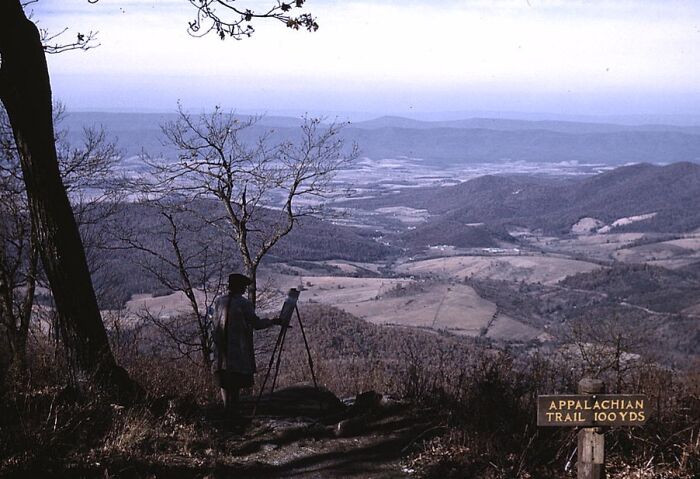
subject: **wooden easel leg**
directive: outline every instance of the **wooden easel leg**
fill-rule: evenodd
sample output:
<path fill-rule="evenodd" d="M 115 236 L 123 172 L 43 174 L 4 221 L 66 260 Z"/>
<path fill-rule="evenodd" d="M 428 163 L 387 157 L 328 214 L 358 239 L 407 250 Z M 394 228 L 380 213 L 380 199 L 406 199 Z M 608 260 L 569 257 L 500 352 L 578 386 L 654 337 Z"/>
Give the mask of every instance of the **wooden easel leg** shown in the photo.
<path fill-rule="evenodd" d="M 296 314 L 301 331 L 305 346 L 307 354 L 308 362 L 314 385 L 315 388 L 318 389 L 318 387 L 314 369 L 313 362 L 305 332 L 301 319 L 299 311 L 297 305 L 295 307 Z"/>

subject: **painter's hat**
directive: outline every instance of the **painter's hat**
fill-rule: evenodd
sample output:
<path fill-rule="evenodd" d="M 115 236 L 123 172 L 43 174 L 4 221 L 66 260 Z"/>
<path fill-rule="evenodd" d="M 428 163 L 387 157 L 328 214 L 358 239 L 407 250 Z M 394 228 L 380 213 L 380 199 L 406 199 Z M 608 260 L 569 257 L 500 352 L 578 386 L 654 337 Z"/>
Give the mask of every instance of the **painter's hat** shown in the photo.
<path fill-rule="evenodd" d="M 228 280 L 229 288 L 232 288 L 250 285 L 252 281 L 246 276 L 238 273 L 230 274 Z"/>

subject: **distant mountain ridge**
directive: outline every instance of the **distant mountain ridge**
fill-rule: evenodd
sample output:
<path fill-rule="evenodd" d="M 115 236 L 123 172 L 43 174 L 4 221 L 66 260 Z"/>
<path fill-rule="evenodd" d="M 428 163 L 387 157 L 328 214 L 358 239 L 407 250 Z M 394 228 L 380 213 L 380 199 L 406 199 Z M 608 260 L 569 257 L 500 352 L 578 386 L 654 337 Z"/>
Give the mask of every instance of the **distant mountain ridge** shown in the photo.
<path fill-rule="evenodd" d="M 488 163 L 510 161 L 520 161 L 538 163 L 577 162 L 584 164 L 618 165 L 641 162 L 660 163 L 700 160 L 700 135 L 671 131 L 625 131 L 598 133 L 567 133 L 545 130 L 509 130 L 441 128 L 417 129 L 387 127 L 375 129 L 347 128 L 343 136 L 360 144 L 362 154 L 374 158 L 394 158 L 400 156 L 420 159 L 440 164 Z"/>
<path fill-rule="evenodd" d="M 366 129 L 391 128 L 425 129 L 440 128 L 471 129 L 488 129 L 502 131 L 531 130 L 544 130 L 565 133 L 606 133 L 624 131 L 673 131 L 691 134 L 700 134 L 700 127 L 657 124 L 647 124 L 635 125 L 608 123 L 552 120 L 528 120 L 478 117 L 455 120 L 449 120 L 427 121 L 395 116 L 382 116 L 375 119 L 352 123 L 353 127 Z"/>
<path fill-rule="evenodd" d="M 631 126 L 607 124 L 551 121 L 532 121 L 476 118 L 456 121 L 426 122 L 397 117 L 383 117 L 378 119 L 348 125 L 342 133 L 345 139 L 358 143 L 362 155 L 373 159 L 407 157 L 420 159 L 429 164 L 444 165 L 517 161 L 544 163 L 575 162 L 590 164 L 618 165 L 643 162 L 658 163 L 669 163 L 681 161 L 700 161 L 700 128 L 662 125 Z M 174 151 L 164 144 L 159 124 L 176 119 L 174 114 L 90 113 L 69 113 L 61 126 L 71 130 L 69 138 L 77 142 L 83 126 L 102 125 L 111 136 L 117 137 L 126 157 L 136 155 L 144 151 L 153 155 L 175 155 Z M 273 128 L 272 140 L 289 140 L 298 136 L 299 118 L 264 117 L 243 136 L 252 140 Z"/>

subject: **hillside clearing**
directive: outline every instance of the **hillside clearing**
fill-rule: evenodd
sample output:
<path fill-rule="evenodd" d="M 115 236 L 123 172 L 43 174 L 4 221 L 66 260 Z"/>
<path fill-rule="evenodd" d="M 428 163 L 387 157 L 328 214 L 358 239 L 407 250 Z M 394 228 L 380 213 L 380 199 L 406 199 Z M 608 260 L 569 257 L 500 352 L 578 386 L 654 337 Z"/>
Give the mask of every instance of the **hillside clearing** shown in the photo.
<path fill-rule="evenodd" d="M 520 256 L 505 256 L 463 256 L 447 257 L 404 263 L 396 268 L 397 272 L 407 275 L 435 275 L 446 278 L 454 278 L 460 280 L 468 278 L 503 280 L 532 283 L 554 284 L 571 275 L 594 270 L 600 268 L 598 264 L 564 258 L 518 255 Z"/>

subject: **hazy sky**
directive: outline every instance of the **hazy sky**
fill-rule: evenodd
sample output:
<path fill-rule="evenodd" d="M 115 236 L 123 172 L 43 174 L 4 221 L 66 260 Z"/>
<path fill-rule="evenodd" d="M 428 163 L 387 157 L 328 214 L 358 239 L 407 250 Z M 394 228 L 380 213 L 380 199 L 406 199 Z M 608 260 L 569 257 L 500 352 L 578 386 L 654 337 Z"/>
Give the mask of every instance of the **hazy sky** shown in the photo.
<path fill-rule="evenodd" d="M 42 0 L 33 7 L 40 26 L 53 30 L 69 27 L 67 38 L 79 31 L 99 30 L 99 49 L 53 55 L 49 59 L 55 95 L 73 109 L 175 110 L 178 98 L 189 108 L 205 108 L 217 104 L 243 111 L 354 111 L 380 114 L 395 113 L 489 110 L 603 115 L 616 114 L 694 114 L 700 111 L 700 2 L 665 0 L 608 1 L 544 0 L 431 0 L 377 1 L 307 0 L 307 8 L 317 16 L 321 27 L 317 33 L 295 32 L 279 24 L 258 22 L 254 38 L 239 41 L 189 37 L 186 29 L 195 12 L 187 0 L 101 0 L 93 6 L 86 0 Z M 237 0 L 238 6 L 268 4 L 264 2 Z"/>

